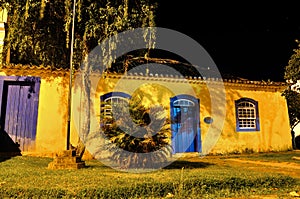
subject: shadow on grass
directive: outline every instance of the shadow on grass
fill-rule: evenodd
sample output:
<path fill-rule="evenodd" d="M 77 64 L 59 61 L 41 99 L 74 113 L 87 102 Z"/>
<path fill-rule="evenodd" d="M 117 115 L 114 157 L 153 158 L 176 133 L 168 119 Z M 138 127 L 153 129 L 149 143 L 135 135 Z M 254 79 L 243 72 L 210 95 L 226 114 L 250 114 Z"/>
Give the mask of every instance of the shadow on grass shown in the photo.
<path fill-rule="evenodd" d="M 183 168 L 187 169 L 191 169 L 204 168 L 214 165 L 215 164 L 204 162 L 194 162 L 183 160 L 178 160 L 174 162 L 164 168 L 165 169 L 181 169 Z"/>
<path fill-rule="evenodd" d="M 0 162 L 6 161 L 7 160 L 11 158 L 11 157 L 20 156 L 22 155 L 21 152 L 20 148 L 19 150 L 19 145 L 15 143 L 5 131 L 0 131 Z"/>
<path fill-rule="evenodd" d="M 94 169 L 100 169 L 108 171 L 106 172 L 117 170 L 125 172 L 128 171 L 149 170 L 163 169 L 170 170 L 174 169 L 174 170 L 178 169 L 182 169 L 182 168 L 186 169 L 190 169 L 207 168 L 207 167 L 215 165 L 215 164 L 204 162 L 196 162 L 184 160 L 177 160 L 171 163 L 164 167 L 160 167 L 162 166 L 162 163 L 158 163 L 150 166 L 151 167 L 133 167 L 125 168 L 118 166 L 120 165 L 114 164 L 109 166 L 106 164 L 102 162 L 97 160 L 92 160 L 94 161 L 88 161 L 85 168 Z"/>

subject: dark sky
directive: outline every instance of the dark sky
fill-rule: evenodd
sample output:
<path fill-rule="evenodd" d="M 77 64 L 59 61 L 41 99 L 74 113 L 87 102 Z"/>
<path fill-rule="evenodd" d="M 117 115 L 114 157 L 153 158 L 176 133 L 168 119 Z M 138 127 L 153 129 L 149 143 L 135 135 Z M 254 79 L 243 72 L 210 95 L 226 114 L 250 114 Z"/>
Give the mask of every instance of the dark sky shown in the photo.
<path fill-rule="evenodd" d="M 181 32 L 194 39 L 208 52 L 216 64 L 222 74 L 231 74 L 236 76 L 253 80 L 260 80 L 283 81 L 284 69 L 287 64 L 290 57 L 293 53 L 293 49 L 297 48 L 296 39 L 300 39 L 300 17 L 299 10 L 300 4 L 295 1 L 281 1 L 277 2 L 260 1 L 260 3 L 255 3 L 255 1 L 242 1 L 229 4 L 221 1 L 196 1 L 188 0 L 184 1 L 170 0 L 161 0 L 159 6 L 157 14 L 157 26 L 172 29 Z"/>

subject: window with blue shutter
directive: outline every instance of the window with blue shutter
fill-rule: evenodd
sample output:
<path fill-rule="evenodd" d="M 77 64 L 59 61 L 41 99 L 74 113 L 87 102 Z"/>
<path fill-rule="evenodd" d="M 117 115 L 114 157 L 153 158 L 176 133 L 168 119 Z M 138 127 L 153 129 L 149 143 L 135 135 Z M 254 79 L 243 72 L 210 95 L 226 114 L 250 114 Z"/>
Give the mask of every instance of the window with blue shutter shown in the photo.
<path fill-rule="evenodd" d="M 242 131 L 259 131 L 260 129 L 259 119 L 258 102 L 252 99 L 248 98 L 242 98 L 240 99 L 235 101 L 236 117 L 236 128 L 237 132 Z"/>

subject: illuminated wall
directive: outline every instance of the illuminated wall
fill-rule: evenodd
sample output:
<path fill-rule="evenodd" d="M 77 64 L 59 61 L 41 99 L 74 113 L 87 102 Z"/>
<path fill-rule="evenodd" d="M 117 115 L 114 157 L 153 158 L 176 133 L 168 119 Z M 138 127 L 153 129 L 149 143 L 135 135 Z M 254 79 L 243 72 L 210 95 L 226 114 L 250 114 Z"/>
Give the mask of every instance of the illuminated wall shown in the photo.
<path fill-rule="evenodd" d="M 284 151 L 292 148 L 286 100 L 280 95 L 285 86 L 278 83 L 268 84 L 262 82 L 228 81 L 215 80 L 191 79 L 187 80 L 183 78 L 167 77 L 149 77 L 134 75 L 123 76 L 113 75 L 107 76 L 95 76 L 91 82 L 95 86 L 91 88 L 90 98 L 93 108 L 90 114 L 97 119 L 91 121 L 89 128 L 89 132 L 96 132 L 99 127 L 100 119 L 100 96 L 112 92 L 123 92 L 132 96 L 137 95 L 143 96 L 143 104 L 150 107 L 154 104 L 158 104 L 164 107 L 169 118 L 170 116 L 170 99 L 175 96 L 183 94 L 193 96 L 199 100 L 199 120 L 200 122 L 199 127 L 201 135 L 201 152 L 217 154 L 248 152 Z M 41 81 L 40 86 L 38 108 L 38 114 L 35 143 L 35 147 L 29 151 L 24 151 L 24 153 L 31 153 L 46 156 L 51 156 L 60 151 L 66 149 L 66 141 L 68 110 L 68 93 L 69 75 L 68 71 L 62 70 L 56 70 L 54 71 L 49 68 L 25 66 L 12 66 L 14 67 L 2 69 L 1 76 L 31 76 L 40 77 Z M 241 98 L 254 99 L 258 104 L 259 130 L 253 131 L 237 131 L 237 125 L 236 114 L 237 114 L 235 102 Z M 71 133 L 71 144 L 77 146 L 78 135 L 85 127 L 83 121 L 87 119 L 85 106 L 87 101 L 84 89 L 79 85 L 75 85 L 73 89 L 73 94 L 72 98 L 74 104 L 72 112 Z M 211 116 L 211 122 L 204 121 Z M 220 121 L 225 122 L 220 124 L 216 125 Z M 221 91 L 224 91 L 224 99 Z M 223 104 L 225 108 L 220 108 Z M 220 90 L 216 88 L 225 88 Z"/>
<path fill-rule="evenodd" d="M 121 78 L 116 75 L 112 75 L 108 77 L 100 80 L 97 92 L 96 99 L 99 99 L 101 95 L 110 92 L 124 92 L 131 95 L 135 95 L 140 92 L 143 93 L 145 106 L 150 106 L 154 104 L 160 104 L 164 106 L 169 118 L 170 116 L 170 98 L 180 94 L 185 94 L 197 97 L 200 101 L 200 125 L 202 148 L 202 152 L 207 153 L 230 153 L 253 152 L 279 151 L 291 149 L 291 137 L 287 106 L 285 98 L 281 96 L 281 92 L 286 86 L 280 83 L 267 84 L 262 82 L 238 81 L 226 81 L 222 82 L 214 80 L 197 80 L 193 79 L 187 80 L 178 78 L 154 77 L 148 77 L 134 76 Z M 258 105 L 257 117 L 259 118 L 259 129 L 254 131 L 241 130 L 237 130 L 236 109 L 235 101 L 242 98 L 247 98 L 257 101 Z M 214 122 L 219 122 L 223 119 L 216 120 L 224 114 L 224 125 L 214 125 Z M 225 96 L 225 103 L 218 86 L 224 86 Z M 212 116 L 213 123 L 204 122 L 204 119 Z M 96 112 L 100 111 L 99 101 L 96 100 Z M 224 104 L 225 109 L 219 110 L 218 107 L 211 107 Z M 219 132 L 221 135 L 213 135 Z"/>

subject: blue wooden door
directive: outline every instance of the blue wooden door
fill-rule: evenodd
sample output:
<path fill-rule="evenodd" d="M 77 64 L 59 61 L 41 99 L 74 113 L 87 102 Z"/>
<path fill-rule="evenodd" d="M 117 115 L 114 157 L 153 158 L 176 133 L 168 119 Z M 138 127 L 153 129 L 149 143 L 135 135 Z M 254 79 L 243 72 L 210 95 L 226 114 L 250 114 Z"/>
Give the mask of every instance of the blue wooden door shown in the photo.
<path fill-rule="evenodd" d="M 192 152 L 201 152 L 201 142 L 199 122 L 199 104 L 198 99 L 192 97 L 187 95 L 182 95 L 171 98 L 171 119 L 172 141 L 173 153 Z"/>
<path fill-rule="evenodd" d="M 35 144 L 37 117 L 39 86 L 35 85 L 39 82 L 33 81 L 13 81 L 5 80 L 1 82 L 2 86 L 1 113 L 1 129 L 10 136 L 11 140 L 18 144 L 21 151 L 29 151 L 33 149 Z"/>

